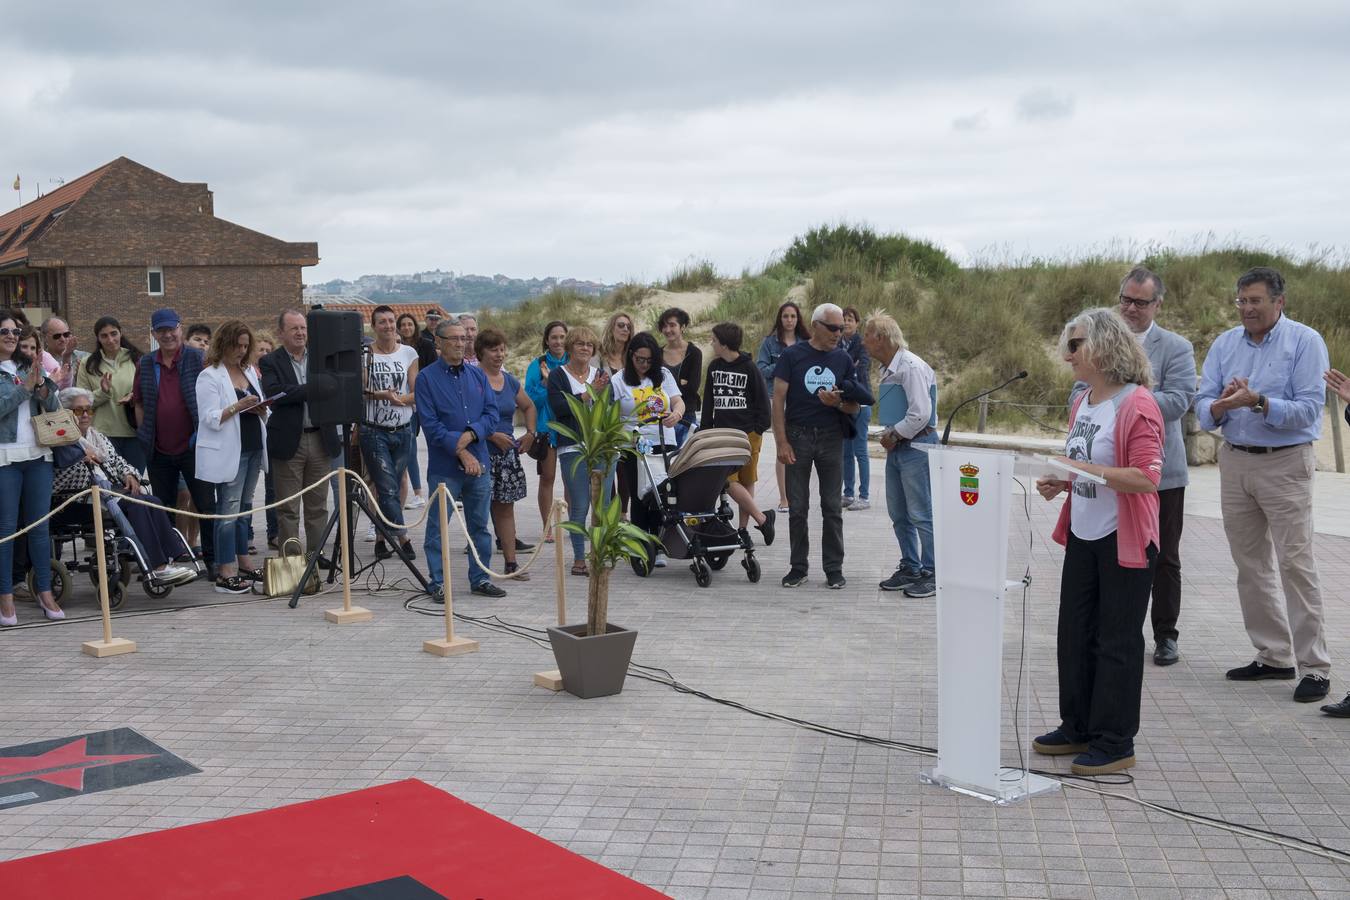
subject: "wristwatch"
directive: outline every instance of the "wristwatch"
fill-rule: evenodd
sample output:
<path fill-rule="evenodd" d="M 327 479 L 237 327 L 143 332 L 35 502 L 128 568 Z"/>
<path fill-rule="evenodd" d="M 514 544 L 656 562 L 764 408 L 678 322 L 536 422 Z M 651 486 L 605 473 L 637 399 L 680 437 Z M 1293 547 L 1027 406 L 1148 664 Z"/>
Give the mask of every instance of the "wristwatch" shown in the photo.
<path fill-rule="evenodd" d="M 1258 395 L 1255 404 L 1251 407 L 1256 414 L 1263 415 L 1266 409 L 1266 399 L 1264 395 Z"/>

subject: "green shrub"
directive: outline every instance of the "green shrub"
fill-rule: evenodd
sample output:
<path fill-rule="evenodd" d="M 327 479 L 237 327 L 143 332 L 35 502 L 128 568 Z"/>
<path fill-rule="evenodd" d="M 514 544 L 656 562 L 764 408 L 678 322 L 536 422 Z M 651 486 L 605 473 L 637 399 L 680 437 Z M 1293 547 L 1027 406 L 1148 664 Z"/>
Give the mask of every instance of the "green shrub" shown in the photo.
<path fill-rule="evenodd" d="M 898 234 L 879 235 L 869 227 L 840 223 L 832 228 L 822 225 L 796 237 L 784 255 L 783 262 L 800 273 L 812 273 L 829 260 L 852 254 L 873 266 L 879 274 L 892 274 L 908 268 L 920 277 L 934 279 L 955 274 L 960 269 L 944 250 L 932 243 Z"/>
<path fill-rule="evenodd" d="M 721 282 L 714 265 L 706 260 L 690 260 L 676 268 L 667 280 L 665 286 L 667 290 L 674 292 L 683 292 L 696 291 L 704 288 L 715 287 Z"/>

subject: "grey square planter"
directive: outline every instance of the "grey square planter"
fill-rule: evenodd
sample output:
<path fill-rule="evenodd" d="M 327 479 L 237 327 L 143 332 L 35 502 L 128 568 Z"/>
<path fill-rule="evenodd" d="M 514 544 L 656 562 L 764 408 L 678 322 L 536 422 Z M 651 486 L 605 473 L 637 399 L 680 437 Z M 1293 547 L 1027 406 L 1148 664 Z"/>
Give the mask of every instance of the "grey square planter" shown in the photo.
<path fill-rule="evenodd" d="M 584 699 L 606 696 L 621 692 L 638 632 L 607 623 L 606 635 L 585 636 L 586 624 L 552 627 L 547 629 L 565 691 Z"/>

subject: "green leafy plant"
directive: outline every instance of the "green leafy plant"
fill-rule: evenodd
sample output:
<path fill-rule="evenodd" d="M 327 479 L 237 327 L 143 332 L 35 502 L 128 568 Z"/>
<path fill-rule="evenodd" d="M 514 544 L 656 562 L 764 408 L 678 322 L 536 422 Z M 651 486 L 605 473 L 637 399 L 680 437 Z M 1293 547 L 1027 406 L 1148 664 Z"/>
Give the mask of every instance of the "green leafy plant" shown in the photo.
<path fill-rule="evenodd" d="M 604 478 L 622 456 L 635 456 L 637 452 L 634 435 L 623 420 L 618 403 L 608 390 L 598 391 L 588 385 L 588 398 L 584 401 L 572 396 L 566 398 L 577 425 L 575 429 L 555 421 L 550 424 L 555 431 L 576 442 L 580 464 L 588 467 L 592 516 L 589 526 L 571 521 L 562 523 L 563 529 L 587 538 L 588 590 L 587 636 L 606 634 L 609 578 L 615 565 L 632 557 L 646 557 L 647 546 L 656 544 L 656 538 L 636 526 L 622 520 L 620 500 L 613 496 L 608 503 L 602 503 Z"/>

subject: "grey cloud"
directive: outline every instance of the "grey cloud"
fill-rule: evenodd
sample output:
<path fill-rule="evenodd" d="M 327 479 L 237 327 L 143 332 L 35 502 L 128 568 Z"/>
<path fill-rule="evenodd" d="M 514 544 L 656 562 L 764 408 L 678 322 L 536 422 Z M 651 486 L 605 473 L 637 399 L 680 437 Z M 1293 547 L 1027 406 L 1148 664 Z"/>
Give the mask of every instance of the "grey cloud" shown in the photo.
<path fill-rule="evenodd" d="M 1023 94 L 1018 98 L 1016 107 L 1018 119 L 1029 122 L 1050 121 L 1072 117 L 1075 106 L 1075 98 L 1070 94 L 1056 92 L 1049 88 L 1038 88 Z"/>
<path fill-rule="evenodd" d="M 953 130 L 960 132 L 986 131 L 990 124 L 987 110 L 983 109 L 968 115 L 955 117 L 951 124 Z"/>

